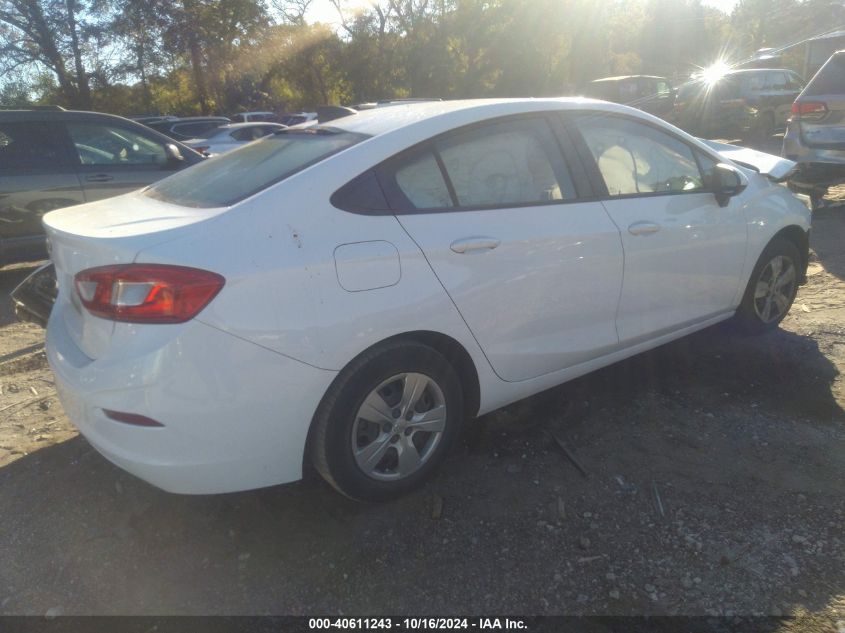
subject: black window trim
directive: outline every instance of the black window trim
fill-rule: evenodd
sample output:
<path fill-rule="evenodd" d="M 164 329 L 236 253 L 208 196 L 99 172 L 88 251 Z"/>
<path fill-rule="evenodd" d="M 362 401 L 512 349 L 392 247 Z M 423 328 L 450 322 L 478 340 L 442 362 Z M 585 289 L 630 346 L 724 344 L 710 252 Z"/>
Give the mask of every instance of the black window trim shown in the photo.
<path fill-rule="evenodd" d="M 690 149 L 704 184 L 705 180 L 698 154 L 705 154 L 717 163 L 727 162 L 710 150 L 706 151 L 668 130 L 647 120 L 628 114 L 607 111 L 585 110 L 561 111 L 562 118 L 592 184 L 597 193 L 593 200 L 603 201 L 699 194 L 713 194 L 713 189 L 707 186 L 700 189 L 683 191 L 644 192 L 628 194 L 610 195 L 597 164 L 582 135 L 578 129 L 577 120 L 586 116 L 601 116 L 619 119 L 640 124 L 665 134 Z"/>
<path fill-rule="evenodd" d="M 452 129 L 425 140 L 401 151 L 359 174 L 337 189 L 330 198 L 331 204 L 341 210 L 361 215 L 402 215 L 485 211 L 574 204 L 594 199 L 591 185 L 585 178 L 586 174 L 580 161 L 562 139 L 561 131 L 556 125 L 556 115 L 563 110 L 547 111 L 513 114 L 483 120 Z M 568 199 L 491 205 L 460 206 L 454 188 L 436 145 L 440 140 L 492 125 L 512 123 L 524 120 L 543 120 L 552 133 L 552 142 L 556 155 L 548 158 L 559 182 L 562 176 L 566 176 L 573 186 L 575 195 Z M 395 182 L 396 167 L 427 153 L 431 154 L 437 163 L 442 177 L 452 200 L 453 206 L 436 208 L 415 208 Z M 363 209 L 345 203 L 338 198 L 345 188 L 355 180 L 362 177 L 370 171 L 374 173 L 390 209 Z M 578 167 L 573 169 L 573 160 Z"/>

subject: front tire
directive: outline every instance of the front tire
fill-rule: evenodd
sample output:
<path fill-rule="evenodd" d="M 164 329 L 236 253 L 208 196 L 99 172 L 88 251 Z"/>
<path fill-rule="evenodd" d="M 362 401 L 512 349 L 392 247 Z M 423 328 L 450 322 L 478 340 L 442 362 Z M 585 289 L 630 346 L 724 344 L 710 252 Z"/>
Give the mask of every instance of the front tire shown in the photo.
<path fill-rule="evenodd" d="M 459 434 L 464 410 L 461 383 L 452 365 L 436 350 L 414 341 L 397 341 L 373 349 L 352 362 L 338 377 L 329 389 L 315 416 L 311 442 L 311 457 L 317 471 L 338 491 L 351 498 L 364 501 L 384 501 L 406 493 L 423 483 L 438 467 Z"/>
<path fill-rule="evenodd" d="M 741 330 L 749 334 L 760 334 L 776 328 L 787 314 L 797 294 L 801 258 L 797 247 L 787 239 L 777 236 L 766 247 L 760 257 L 752 273 L 741 304 L 736 313 L 735 320 Z"/>

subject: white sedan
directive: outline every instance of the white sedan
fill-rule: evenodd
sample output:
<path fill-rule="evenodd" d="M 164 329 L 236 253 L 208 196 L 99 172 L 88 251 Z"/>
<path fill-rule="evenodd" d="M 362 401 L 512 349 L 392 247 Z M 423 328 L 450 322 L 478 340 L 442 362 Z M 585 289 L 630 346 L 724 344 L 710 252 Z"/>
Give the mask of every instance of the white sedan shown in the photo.
<path fill-rule="evenodd" d="M 285 125 L 269 122 L 248 122 L 222 125 L 212 129 L 200 136 L 183 142 L 196 151 L 207 154 L 221 154 L 278 131 L 285 129 Z"/>
<path fill-rule="evenodd" d="M 309 460 L 337 490 L 355 499 L 382 500 L 406 492 L 430 476 L 457 438 L 463 421 L 729 318 L 752 334 L 776 327 L 788 311 L 806 271 L 810 217 L 806 206 L 772 178 L 793 166 L 789 161 L 725 146 L 712 147 L 647 114 L 624 106 L 583 99 L 517 99 L 419 103 L 366 111 L 303 130 L 286 130 L 120 198 L 55 211 L 45 216 L 60 288 L 47 330 L 47 352 L 66 413 L 95 448 L 115 464 L 165 490 L 182 493 L 224 493 L 295 481 Z M 728 159 L 734 149 L 744 165 Z"/>

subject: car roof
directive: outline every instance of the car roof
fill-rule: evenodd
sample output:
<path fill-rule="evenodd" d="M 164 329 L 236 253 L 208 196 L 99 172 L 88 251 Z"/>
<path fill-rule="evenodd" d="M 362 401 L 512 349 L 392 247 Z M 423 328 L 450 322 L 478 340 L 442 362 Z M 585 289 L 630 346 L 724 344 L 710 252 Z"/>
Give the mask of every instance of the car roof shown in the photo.
<path fill-rule="evenodd" d="M 27 109 L 23 108 L 18 110 L 0 110 L 0 120 L 19 120 L 23 119 L 33 121 L 53 121 L 79 119 L 79 120 L 108 118 L 131 123 L 138 126 L 138 123 L 127 118 L 116 115 L 105 113 L 89 111 L 41 109 Z"/>
<path fill-rule="evenodd" d="M 221 130 L 232 129 L 245 128 L 261 126 L 267 126 L 285 128 L 286 126 L 274 122 L 266 121 L 251 121 L 249 122 L 240 122 L 224 124 L 215 129 Z"/>
<path fill-rule="evenodd" d="M 626 75 L 622 76 L 618 76 L 595 79 L 590 82 L 593 83 L 617 81 L 630 79 L 643 78 L 663 80 L 667 80 L 666 77 L 650 75 Z"/>
<path fill-rule="evenodd" d="M 737 69 L 728 71 L 724 76 L 729 76 L 733 75 L 744 74 L 763 73 L 768 72 L 785 72 L 792 73 L 796 72 L 789 69 L 783 68 L 751 68 L 747 69 Z"/>
<path fill-rule="evenodd" d="M 477 120 L 513 115 L 554 110 L 591 109 L 610 111 L 638 112 L 631 108 L 597 100 L 580 97 L 564 97 L 560 98 L 538 98 L 478 99 L 411 103 L 361 111 L 356 114 L 333 120 L 319 127 L 373 136 L 412 125 L 422 124 L 433 119 L 445 120 L 460 125 L 471 123 Z"/>

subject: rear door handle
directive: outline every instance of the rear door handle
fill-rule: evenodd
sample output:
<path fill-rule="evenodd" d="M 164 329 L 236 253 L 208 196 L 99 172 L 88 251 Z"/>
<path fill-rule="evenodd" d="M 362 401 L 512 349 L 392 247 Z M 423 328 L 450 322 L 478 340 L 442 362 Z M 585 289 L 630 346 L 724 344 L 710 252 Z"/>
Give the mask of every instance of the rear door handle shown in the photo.
<path fill-rule="evenodd" d="M 500 244 L 500 240 L 489 237 L 470 237 L 454 241 L 450 246 L 451 250 L 456 253 L 463 254 L 471 251 L 488 250 L 494 249 Z"/>
<path fill-rule="evenodd" d="M 645 235 L 650 235 L 656 233 L 661 229 L 660 225 L 652 222 L 645 221 L 641 221 L 630 224 L 628 228 L 629 233 L 636 236 Z"/>
<path fill-rule="evenodd" d="M 91 182 L 110 182 L 115 178 L 111 175 L 107 174 L 93 174 L 95 175 L 90 175 L 86 177 L 86 181 Z"/>

